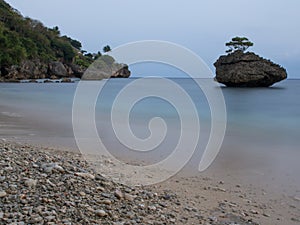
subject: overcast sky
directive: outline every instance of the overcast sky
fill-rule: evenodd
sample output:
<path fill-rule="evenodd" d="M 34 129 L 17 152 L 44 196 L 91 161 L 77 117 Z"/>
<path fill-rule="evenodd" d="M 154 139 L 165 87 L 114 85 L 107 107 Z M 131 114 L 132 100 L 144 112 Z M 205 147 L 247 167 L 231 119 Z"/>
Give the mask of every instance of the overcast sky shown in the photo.
<path fill-rule="evenodd" d="M 104 45 L 108 44 L 113 48 L 128 42 L 152 39 L 170 41 L 185 46 L 199 55 L 213 69 L 212 63 L 226 50 L 224 43 L 228 41 L 234 36 L 246 36 L 254 43 L 254 47 L 249 49 L 284 66 L 288 70 L 289 78 L 300 78 L 300 0 L 211 0 L 207 1 L 193 0 L 163 0 L 159 1 L 155 0 L 77 0 L 5 0 L 24 15 L 39 20 L 49 27 L 59 26 L 61 33 L 81 41 L 84 49 L 90 52 L 96 52 L 102 49 Z"/>

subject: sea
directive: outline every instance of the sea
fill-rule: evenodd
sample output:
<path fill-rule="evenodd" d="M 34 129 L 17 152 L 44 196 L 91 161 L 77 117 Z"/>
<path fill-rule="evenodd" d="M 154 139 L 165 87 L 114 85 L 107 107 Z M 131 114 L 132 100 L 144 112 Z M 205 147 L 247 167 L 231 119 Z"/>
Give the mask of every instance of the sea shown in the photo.
<path fill-rule="evenodd" d="M 88 81 L 82 89 L 79 88 L 83 81 L 72 83 L 0 83 L 0 138 L 19 142 L 71 149 L 75 151 L 81 151 L 76 138 L 81 135 L 86 137 L 93 136 L 84 130 L 74 135 L 74 122 L 77 127 L 94 124 L 97 132 L 97 136 L 108 150 L 119 159 L 127 161 L 140 161 L 147 164 L 153 164 L 168 157 L 176 147 L 182 136 L 189 137 L 183 145 L 187 149 L 193 147 L 195 137 L 197 141 L 193 155 L 182 171 L 183 174 L 195 175 L 199 173 L 198 166 L 211 136 L 213 120 L 217 125 L 216 130 L 224 128 L 224 136 L 220 132 L 217 140 L 220 144 L 216 157 L 209 168 L 210 174 L 224 173 L 224 180 L 228 174 L 235 177 L 239 182 L 262 183 L 265 188 L 278 188 L 294 195 L 300 193 L 300 80 L 287 79 L 268 88 L 228 88 L 214 83 L 210 92 L 206 94 L 205 84 L 211 85 L 213 81 L 197 80 L 185 78 L 167 78 L 163 79 L 153 77 L 146 79 L 139 78 L 121 79 L 114 79 L 98 81 Z M 212 95 L 222 103 L 210 104 L 214 99 L 207 96 Z M 214 114 L 214 109 L 219 112 Z"/>

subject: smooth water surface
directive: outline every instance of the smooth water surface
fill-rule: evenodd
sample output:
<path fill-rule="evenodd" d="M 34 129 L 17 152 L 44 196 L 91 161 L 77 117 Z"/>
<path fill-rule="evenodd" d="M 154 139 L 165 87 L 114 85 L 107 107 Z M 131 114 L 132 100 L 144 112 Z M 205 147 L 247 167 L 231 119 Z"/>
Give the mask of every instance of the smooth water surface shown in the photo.
<path fill-rule="evenodd" d="M 221 87 L 225 100 L 228 120 L 225 138 L 220 152 L 211 169 L 212 171 L 222 169 L 228 172 L 243 176 L 247 174 L 250 181 L 258 182 L 267 180 L 275 185 L 296 191 L 300 189 L 299 167 L 300 153 L 300 80 L 288 80 L 267 88 L 231 88 Z M 0 137 L 8 139 L 13 138 L 20 141 L 56 146 L 62 146 L 76 149 L 72 126 L 72 105 L 77 83 L 63 84 L 38 84 L 30 83 L 20 84 L 0 83 Z M 180 116 L 176 110 L 176 106 L 172 105 L 165 100 L 154 96 L 146 98 L 140 101 L 131 109 L 130 118 L 130 125 L 133 133 L 139 138 L 146 138 L 151 134 L 148 125 L 150 120 L 155 117 L 162 117 L 169 128 L 164 141 L 160 146 L 152 151 L 144 153 L 133 151 L 120 143 L 115 135 L 111 125 L 111 108 L 114 100 L 121 89 L 135 79 L 113 79 L 108 81 L 99 95 L 96 107 L 95 119 L 98 133 L 107 148 L 115 155 L 120 158 L 124 157 L 131 160 L 141 160 L 148 163 L 154 163 L 168 156 L 174 148 L 180 135 Z M 205 96 L 193 80 L 189 79 L 171 79 L 182 87 L 190 96 L 196 106 L 200 121 L 201 129 L 199 143 L 194 156 L 187 167 L 188 171 L 197 172 L 197 166 L 209 137 L 210 125 L 210 110 Z M 126 101 L 120 104 L 120 117 L 127 106 Z M 139 96 L 138 88 L 135 96 Z M 178 101 L 183 100 L 178 95 Z M 83 121 L 91 118 L 82 118 Z M 167 92 L 173 90 L 163 90 Z M 188 109 L 185 113 L 189 114 Z"/>

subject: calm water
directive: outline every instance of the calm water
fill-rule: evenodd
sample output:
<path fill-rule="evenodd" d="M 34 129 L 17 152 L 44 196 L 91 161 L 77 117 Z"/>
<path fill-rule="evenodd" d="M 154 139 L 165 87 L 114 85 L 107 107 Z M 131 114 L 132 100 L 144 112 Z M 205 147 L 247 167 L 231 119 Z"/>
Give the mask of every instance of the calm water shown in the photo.
<path fill-rule="evenodd" d="M 228 173 L 247 174 L 249 178 L 254 177 L 256 183 L 260 180 L 269 180 L 279 186 L 285 184 L 285 188 L 296 191 L 300 190 L 299 166 L 300 154 L 300 80 L 288 80 L 267 88 L 242 89 L 238 88 L 221 88 L 225 99 L 228 120 L 225 138 L 220 152 L 211 170 L 225 168 Z M 14 84 L 0 83 L 0 138 L 13 138 L 24 141 L 49 145 L 70 147 L 76 149 L 72 127 L 72 104 L 77 84 Z M 158 161 L 167 156 L 177 144 L 176 140 L 180 137 L 180 116 L 176 110 L 176 107 L 164 100 L 156 97 L 149 97 L 140 101 L 131 109 L 130 118 L 131 131 L 139 138 L 147 138 L 150 134 L 148 124 L 152 117 L 162 117 L 169 128 L 164 142 L 154 150 L 146 153 L 140 153 L 134 152 L 120 143 L 114 134 L 111 124 L 111 108 L 114 100 L 121 89 L 135 79 L 115 79 L 107 82 L 99 96 L 96 106 L 96 114 L 95 119 L 98 132 L 104 143 L 116 156 L 137 160 L 142 160 L 150 163 Z M 206 98 L 195 82 L 189 79 L 172 79 L 187 92 L 195 104 L 200 120 L 201 128 L 199 145 L 195 154 L 187 168 L 195 172 L 204 148 L 209 136 L 210 124 L 210 110 Z M 127 106 L 126 95 L 123 102 L 119 103 L 119 116 L 125 119 L 125 110 Z M 141 86 L 135 90 L 137 95 L 147 87 Z M 179 102 L 184 99 L 176 97 Z M 90 118 L 82 118 L 83 122 Z M 168 93 L 173 90 L 163 90 Z M 188 109 L 185 113 L 189 115 Z"/>

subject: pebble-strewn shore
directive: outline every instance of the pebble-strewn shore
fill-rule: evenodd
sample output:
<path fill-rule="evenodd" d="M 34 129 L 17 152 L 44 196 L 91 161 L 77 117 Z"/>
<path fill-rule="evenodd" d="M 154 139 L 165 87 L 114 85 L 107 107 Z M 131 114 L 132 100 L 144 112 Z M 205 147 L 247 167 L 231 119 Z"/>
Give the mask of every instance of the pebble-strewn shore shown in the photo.
<path fill-rule="evenodd" d="M 63 152 L 40 151 L 30 146 L 18 146 L 7 143 L 2 143 L 0 150 L 0 179 L 1 183 L 0 190 L 0 219 L 1 223 L 13 224 L 121 224 L 125 223 L 129 224 L 142 223 L 169 223 L 176 222 L 176 216 L 171 206 L 180 204 L 173 193 L 156 193 L 152 191 L 140 188 L 131 187 L 120 185 L 109 180 L 99 174 L 95 174 L 78 154 Z"/>
<path fill-rule="evenodd" d="M 175 192 L 153 187 L 132 187 L 119 184 L 108 179 L 92 170 L 79 154 L 11 143 L 3 141 L 0 144 L 0 224 L 216 224 L 258 224 L 248 215 L 242 215 L 231 210 L 237 206 L 229 202 L 227 208 L 225 203 L 212 211 L 199 209 L 190 199 L 186 201 L 178 197 Z M 211 191 L 221 193 L 225 190 L 220 189 Z"/>

